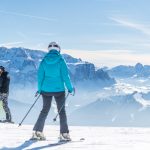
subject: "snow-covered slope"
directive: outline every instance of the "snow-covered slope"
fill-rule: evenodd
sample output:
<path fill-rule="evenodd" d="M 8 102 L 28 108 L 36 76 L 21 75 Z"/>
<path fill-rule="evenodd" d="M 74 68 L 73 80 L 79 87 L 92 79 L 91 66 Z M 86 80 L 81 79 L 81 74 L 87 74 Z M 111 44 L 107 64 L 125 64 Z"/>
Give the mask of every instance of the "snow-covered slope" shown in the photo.
<path fill-rule="evenodd" d="M 110 127 L 112 128 L 104 127 L 70 127 L 70 133 L 72 140 L 72 142 L 61 144 L 58 143 L 59 127 L 57 126 L 46 126 L 44 132 L 47 138 L 47 141 L 29 141 L 27 140 L 31 137 L 32 131 L 32 127 L 34 126 L 28 125 L 22 125 L 24 126 L 18 128 L 18 126 L 17 125 L 5 124 L 1 124 L 0 127 L 0 149 L 3 150 L 149 150 L 150 148 L 150 129 L 148 128 L 116 128 Z M 79 139 L 83 138 L 86 140 L 81 140 Z"/>
<path fill-rule="evenodd" d="M 72 123 L 78 125 L 78 124 L 83 125 L 94 125 L 113 126 L 150 126 L 149 113 L 150 115 L 150 103 L 149 101 L 142 98 L 142 97 L 143 96 L 138 93 L 132 93 L 134 94 L 112 96 L 104 98 L 99 98 L 98 100 L 78 109 L 75 111 L 70 115 L 70 119 Z"/>
<path fill-rule="evenodd" d="M 26 85 L 33 85 L 37 80 L 37 70 L 40 62 L 45 55 L 46 53 L 42 51 L 37 50 L 33 50 L 22 48 L 13 48 L 9 49 L 4 47 L 0 47 L 0 65 L 1 65 L 5 66 L 8 71 L 10 72 L 11 78 L 11 83 L 15 83 L 13 84 L 19 83 L 25 86 Z M 81 59 L 74 58 L 71 56 L 66 54 L 62 54 L 68 64 L 70 72 L 70 76 L 71 76 L 73 82 L 75 83 L 83 81 L 87 81 L 97 83 L 97 81 L 101 81 L 97 85 L 101 86 L 105 86 L 114 84 L 115 80 L 112 78 L 110 78 L 108 74 L 102 70 L 97 71 L 95 68 L 94 64 L 87 62 L 81 60 Z"/>

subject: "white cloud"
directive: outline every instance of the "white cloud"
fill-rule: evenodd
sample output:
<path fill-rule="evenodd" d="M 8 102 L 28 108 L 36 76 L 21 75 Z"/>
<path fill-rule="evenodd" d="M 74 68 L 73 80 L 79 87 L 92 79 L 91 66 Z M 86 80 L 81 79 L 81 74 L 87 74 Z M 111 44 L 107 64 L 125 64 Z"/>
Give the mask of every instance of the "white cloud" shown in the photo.
<path fill-rule="evenodd" d="M 41 20 L 46 21 L 56 21 L 56 19 L 52 18 L 45 17 L 37 16 L 26 14 L 13 12 L 7 11 L 1 11 L 0 9 L 0 13 L 5 14 L 17 16 L 26 17 L 33 19 Z"/>
<path fill-rule="evenodd" d="M 141 32 L 147 35 L 150 35 L 150 28 L 149 28 L 146 26 L 145 25 L 136 23 L 122 19 L 113 17 L 110 17 L 110 19 L 114 21 L 123 26 L 127 27 L 132 28 Z"/>
<path fill-rule="evenodd" d="M 100 44 L 100 47 L 103 43 L 104 44 L 110 47 L 111 45 L 113 49 L 113 47 L 114 45 L 120 47 L 119 49 L 120 49 L 125 46 L 126 47 L 129 49 L 132 49 L 133 52 L 137 51 L 136 52 L 140 51 L 144 52 L 142 51 L 149 51 L 150 47 L 150 39 L 146 37 L 146 38 L 141 37 L 143 38 L 136 37 L 132 38 L 134 37 L 129 37 L 127 38 L 126 36 L 126 38 L 106 39 L 97 39 L 89 41 L 89 43 L 92 42 L 92 44 Z"/>
<path fill-rule="evenodd" d="M 72 55 L 74 57 L 80 58 L 86 61 L 92 62 L 93 63 L 97 66 L 100 67 L 104 66 L 113 67 L 119 65 L 134 65 L 139 62 L 145 64 L 150 64 L 150 58 L 149 60 L 150 54 L 146 53 L 145 54 L 137 53 L 132 53 L 132 50 L 107 50 L 102 51 L 100 50 L 94 51 L 76 50 L 62 50 L 63 53 L 66 53 Z"/>
<path fill-rule="evenodd" d="M 92 42 L 95 42 L 93 43 L 100 44 L 125 44 L 125 42 L 120 40 L 116 40 L 106 39 L 98 39 Z"/>
<path fill-rule="evenodd" d="M 12 47 L 16 45 L 17 47 L 19 44 L 23 44 L 23 42 L 10 42 L 6 43 L 0 43 L 0 46 L 8 47 Z"/>

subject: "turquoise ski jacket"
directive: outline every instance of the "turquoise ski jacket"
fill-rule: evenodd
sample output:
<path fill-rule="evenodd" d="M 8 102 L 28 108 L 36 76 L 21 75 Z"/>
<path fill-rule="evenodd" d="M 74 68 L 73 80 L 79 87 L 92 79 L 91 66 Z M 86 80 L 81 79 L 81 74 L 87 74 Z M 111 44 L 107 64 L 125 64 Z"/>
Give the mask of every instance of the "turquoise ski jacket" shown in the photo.
<path fill-rule="evenodd" d="M 58 92 L 65 91 L 65 85 L 70 93 L 71 92 L 73 91 L 73 87 L 71 83 L 70 78 L 68 71 L 68 68 L 65 61 L 62 57 L 60 53 L 59 52 L 55 50 L 50 50 L 52 51 L 48 52 L 41 62 L 38 71 L 38 92 L 42 92 L 40 91 L 47 92 Z"/>

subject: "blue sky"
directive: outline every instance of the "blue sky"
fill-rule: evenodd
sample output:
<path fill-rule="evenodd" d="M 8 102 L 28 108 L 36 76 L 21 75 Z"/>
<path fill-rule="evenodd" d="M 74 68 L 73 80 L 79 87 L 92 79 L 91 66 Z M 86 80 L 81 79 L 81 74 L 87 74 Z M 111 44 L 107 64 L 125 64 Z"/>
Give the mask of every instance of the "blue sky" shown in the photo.
<path fill-rule="evenodd" d="M 82 59 L 90 61 L 94 63 L 98 66 L 114 66 L 120 64 L 135 64 L 137 61 L 145 64 L 150 64 L 149 55 L 150 57 L 150 8 L 149 10 L 150 0 L 54 0 L 0 0 L 0 46 L 15 47 L 22 47 L 46 50 L 47 46 L 50 41 L 57 41 L 62 48 L 62 52 L 66 52 L 76 57 L 81 57 Z"/>

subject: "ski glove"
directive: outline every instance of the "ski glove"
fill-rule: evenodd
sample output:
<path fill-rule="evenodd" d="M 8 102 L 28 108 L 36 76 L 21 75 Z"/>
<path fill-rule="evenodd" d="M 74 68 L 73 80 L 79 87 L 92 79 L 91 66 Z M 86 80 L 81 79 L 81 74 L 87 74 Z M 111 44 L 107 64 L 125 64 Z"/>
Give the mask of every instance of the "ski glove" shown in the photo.
<path fill-rule="evenodd" d="M 35 94 L 35 98 L 36 97 L 40 94 L 42 93 L 39 91 L 38 90 Z"/>
<path fill-rule="evenodd" d="M 75 89 L 74 87 L 72 91 L 68 90 L 69 93 L 74 96 L 75 94 Z"/>

